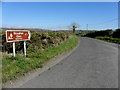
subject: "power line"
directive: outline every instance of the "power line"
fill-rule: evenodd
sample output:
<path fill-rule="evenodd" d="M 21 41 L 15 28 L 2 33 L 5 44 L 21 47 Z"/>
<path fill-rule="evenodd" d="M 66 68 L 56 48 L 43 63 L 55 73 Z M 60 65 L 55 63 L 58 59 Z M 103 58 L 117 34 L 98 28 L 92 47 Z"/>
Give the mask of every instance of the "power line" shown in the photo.
<path fill-rule="evenodd" d="M 103 22 L 95 24 L 90 24 L 93 25 L 98 25 L 108 23 L 115 21 L 120 19 L 120 18 L 116 18 L 114 19 L 113 19 Z"/>

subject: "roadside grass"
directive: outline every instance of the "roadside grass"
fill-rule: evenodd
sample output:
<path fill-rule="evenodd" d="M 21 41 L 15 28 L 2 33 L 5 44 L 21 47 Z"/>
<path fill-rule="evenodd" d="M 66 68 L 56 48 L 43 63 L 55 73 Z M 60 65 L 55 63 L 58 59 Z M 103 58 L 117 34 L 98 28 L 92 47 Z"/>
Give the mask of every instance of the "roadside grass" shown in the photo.
<path fill-rule="evenodd" d="M 0 52 L 0 89 L 2 85 L 2 52 Z"/>
<path fill-rule="evenodd" d="M 15 57 L 6 55 L 6 56 L 3 57 L 2 62 L 2 81 L 3 83 L 9 81 L 9 80 L 13 80 L 19 77 L 20 76 L 21 76 L 30 71 L 37 68 L 42 68 L 44 63 L 48 60 L 59 54 L 60 54 L 65 51 L 69 51 L 75 47 L 78 43 L 78 38 L 76 36 L 72 36 L 72 37 L 65 41 L 59 45 L 55 47 L 51 47 L 47 48 L 44 50 L 43 51 L 39 50 L 34 53 L 28 54 L 26 58 L 23 55 L 19 54 Z"/>
<path fill-rule="evenodd" d="M 120 38 L 115 38 L 106 36 L 102 37 L 104 36 L 100 36 L 95 38 L 96 39 L 103 40 L 109 42 L 120 44 Z"/>

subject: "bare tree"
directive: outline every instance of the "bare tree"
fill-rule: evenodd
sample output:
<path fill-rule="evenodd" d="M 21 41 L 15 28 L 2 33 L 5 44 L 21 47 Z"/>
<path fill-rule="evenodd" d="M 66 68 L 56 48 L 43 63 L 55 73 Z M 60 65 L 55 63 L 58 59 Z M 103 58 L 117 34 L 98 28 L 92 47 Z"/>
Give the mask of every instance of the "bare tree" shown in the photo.
<path fill-rule="evenodd" d="M 76 23 L 72 23 L 70 26 L 70 29 L 74 30 L 73 31 L 74 34 L 77 27 L 78 29 L 80 26 L 80 25 Z"/>

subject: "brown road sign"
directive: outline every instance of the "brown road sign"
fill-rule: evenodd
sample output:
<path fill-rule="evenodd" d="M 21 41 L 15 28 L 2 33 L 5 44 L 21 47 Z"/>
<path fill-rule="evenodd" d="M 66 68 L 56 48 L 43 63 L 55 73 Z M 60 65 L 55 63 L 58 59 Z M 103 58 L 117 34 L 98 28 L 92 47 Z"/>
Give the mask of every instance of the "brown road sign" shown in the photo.
<path fill-rule="evenodd" d="M 31 31 L 25 30 L 6 30 L 6 41 L 8 42 L 21 41 L 30 40 L 30 35 L 31 37 L 30 32 Z"/>

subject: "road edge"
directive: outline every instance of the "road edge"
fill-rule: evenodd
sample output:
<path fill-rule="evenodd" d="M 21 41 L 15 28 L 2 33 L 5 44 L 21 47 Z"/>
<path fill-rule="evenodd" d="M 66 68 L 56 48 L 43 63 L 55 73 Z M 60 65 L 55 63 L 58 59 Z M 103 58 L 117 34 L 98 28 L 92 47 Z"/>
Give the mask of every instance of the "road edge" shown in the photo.
<path fill-rule="evenodd" d="M 109 42 L 102 40 L 93 38 L 87 37 L 85 38 L 93 39 L 102 43 L 108 45 L 118 48 L 119 45 L 120 47 L 120 44 Z"/>

